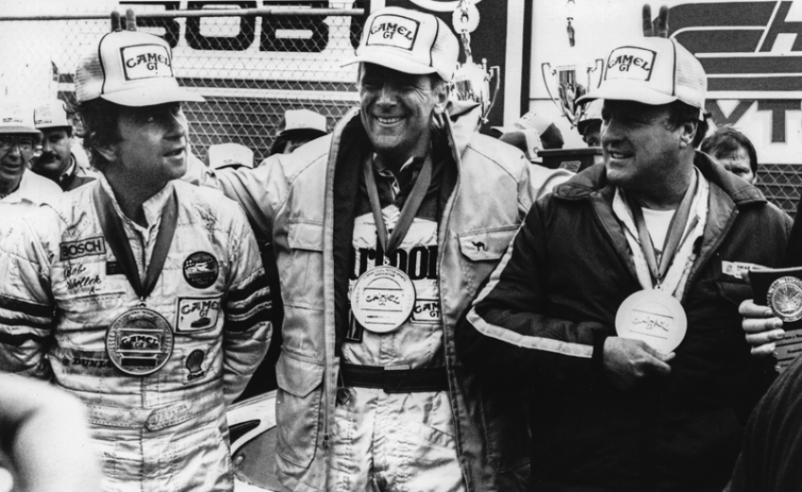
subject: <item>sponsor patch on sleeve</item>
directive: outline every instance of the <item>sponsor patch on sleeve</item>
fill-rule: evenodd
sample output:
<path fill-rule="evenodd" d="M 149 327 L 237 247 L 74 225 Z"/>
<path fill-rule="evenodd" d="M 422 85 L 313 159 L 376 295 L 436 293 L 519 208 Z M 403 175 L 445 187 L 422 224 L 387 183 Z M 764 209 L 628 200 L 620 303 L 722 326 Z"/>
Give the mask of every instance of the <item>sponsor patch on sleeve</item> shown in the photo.
<path fill-rule="evenodd" d="M 220 312 L 220 297 L 216 298 L 179 298 L 178 303 L 176 329 L 179 332 L 189 332 L 205 330 L 214 327 L 217 323 Z"/>
<path fill-rule="evenodd" d="M 60 259 L 63 261 L 93 255 L 105 255 L 106 252 L 105 241 L 103 237 L 95 237 L 76 241 L 64 242 L 60 243 Z"/>

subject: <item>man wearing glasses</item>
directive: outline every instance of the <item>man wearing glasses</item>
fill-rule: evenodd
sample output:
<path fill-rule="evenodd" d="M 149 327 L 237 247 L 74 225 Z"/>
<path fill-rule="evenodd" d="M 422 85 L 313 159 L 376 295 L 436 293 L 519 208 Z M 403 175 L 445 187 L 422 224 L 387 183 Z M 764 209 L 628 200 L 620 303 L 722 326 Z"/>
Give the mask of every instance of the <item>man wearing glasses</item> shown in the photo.
<path fill-rule="evenodd" d="M 20 207 L 14 207 L 12 213 L 16 215 L 21 214 L 24 209 L 32 208 L 49 201 L 61 194 L 60 188 L 48 180 L 27 171 L 34 147 L 39 141 L 41 133 L 34 128 L 33 119 L 33 111 L 27 111 L 23 106 L 7 101 L 0 101 L 0 211 L 6 211 L 8 205 L 19 203 Z"/>

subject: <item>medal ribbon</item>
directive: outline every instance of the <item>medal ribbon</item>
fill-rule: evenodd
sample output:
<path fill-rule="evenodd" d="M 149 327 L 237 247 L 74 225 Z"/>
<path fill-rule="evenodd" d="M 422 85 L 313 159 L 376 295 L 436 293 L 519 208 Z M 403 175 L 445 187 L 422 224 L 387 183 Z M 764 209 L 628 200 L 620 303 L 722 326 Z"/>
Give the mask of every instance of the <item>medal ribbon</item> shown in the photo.
<path fill-rule="evenodd" d="M 140 279 L 134 255 L 119 217 L 115 212 L 112 200 L 102 185 L 98 182 L 94 190 L 93 199 L 104 235 L 128 280 L 141 300 L 144 301 L 152 291 L 163 268 L 175 231 L 177 220 L 177 201 L 174 191 L 164 207 L 158 233 L 150 262 L 147 266 L 144 282 Z"/>
<path fill-rule="evenodd" d="M 651 238 L 640 206 L 628 197 L 628 202 L 636 224 L 642 249 L 652 277 L 657 282 L 655 287 L 659 289 L 666 274 L 682 241 L 696 187 L 696 176 L 694 171 L 692 183 L 688 187 L 682 200 L 671 220 L 659 264 Z"/>
<path fill-rule="evenodd" d="M 386 224 L 383 217 L 371 158 L 365 159 L 364 170 L 364 176 L 374 219 L 376 224 L 378 240 L 386 256 L 392 255 L 399 246 L 409 229 L 421 205 L 431 183 L 432 175 L 432 163 L 431 156 L 427 155 L 414 185 L 401 211 L 398 221 L 389 238 Z"/>

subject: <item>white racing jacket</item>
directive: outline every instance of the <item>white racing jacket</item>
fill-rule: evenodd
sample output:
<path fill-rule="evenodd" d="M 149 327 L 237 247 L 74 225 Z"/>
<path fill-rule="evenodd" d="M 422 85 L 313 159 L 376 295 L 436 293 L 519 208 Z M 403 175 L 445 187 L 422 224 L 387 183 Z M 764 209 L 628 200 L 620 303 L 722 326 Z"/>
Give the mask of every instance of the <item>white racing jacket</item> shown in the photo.
<path fill-rule="evenodd" d="M 43 207 L 12 226 L 0 245 L 0 370 L 46 378 L 80 397 L 86 404 L 107 481 L 103 490 L 230 490 L 232 486 L 225 408 L 242 390 L 265 354 L 272 333 L 269 321 L 270 295 L 255 240 L 240 207 L 217 192 L 174 181 L 143 205 L 150 229 L 135 228 L 113 203 L 116 212 L 121 218 L 141 276 L 150 261 L 163 206 L 174 190 L 178 204 L 176 229 L 163 270 L 144 305 L 162 315 L 171 325 L 174 348 L 163 368 L 147 376 L 128 375 L 113 365 L 106 348 L 106 331 L 117 317 L 141 303 L 103 235 L 92 197 L 95 186 L 108 186 L 104 178 L 65 195 L 53 208 Z"/>

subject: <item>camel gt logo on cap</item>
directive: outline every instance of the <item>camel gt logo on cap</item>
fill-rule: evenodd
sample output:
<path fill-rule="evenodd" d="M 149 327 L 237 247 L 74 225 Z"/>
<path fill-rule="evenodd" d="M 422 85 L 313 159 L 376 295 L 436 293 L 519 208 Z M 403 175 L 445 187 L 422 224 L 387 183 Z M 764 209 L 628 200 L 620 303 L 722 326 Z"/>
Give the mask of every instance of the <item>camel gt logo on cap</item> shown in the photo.
<path fill-rule="evenodd" d="M 183 265 L 183 274 L 186 281 L 193 287 L 200 289 L 204 289 L 213 285 L 218 277 L 219 271 L 218 262 L 214 256 L 205 252 L 196 252 L 188 256 Z"/>
<path fill-rule="evenodd" d="M 650 50 L 634 47 L 622 47 L 613 51 L 608 58 L 605 79 L 627 79 L 645 81 L 650 80 L 654 64 L 656 53 Z"/>
<path fill-rule="evenodd" d="M 135 80 L 160 77 L 173 77 L 169 52 L 166 47 L 155 44 L 148 44 L 120 48 L 126 80 Z"/>
<path fill-rule="evenodd" d="M 412 51 L 420 23 L 416 20 L 395 15 L 380 15 L 374 18 L 367 37 L 365 46 L 388 46 L 402 49 Z"/>

